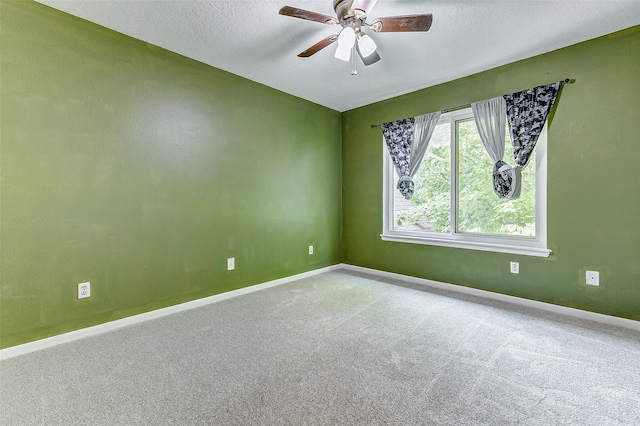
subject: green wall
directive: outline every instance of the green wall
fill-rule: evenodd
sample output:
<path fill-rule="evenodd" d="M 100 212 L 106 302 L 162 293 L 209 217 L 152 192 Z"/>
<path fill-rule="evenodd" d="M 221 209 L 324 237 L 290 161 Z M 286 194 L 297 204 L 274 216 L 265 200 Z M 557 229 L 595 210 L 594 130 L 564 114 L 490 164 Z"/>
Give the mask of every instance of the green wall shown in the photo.
<path fill-rule="evenodd" d="M 260 85 L 32 2 L 0 1 L 1 48 L 0 81 L 0 131 L 1 347 L 6 347 L 198 298 L 339 263 L 341 256 L 341 118 L 340 113 Z M 91 299 L 76 300 L 77 283 L 91 281 Z M 236 257 L 236 271 L 226 272 L 227 257 Z M 316 255 L 306 253 L 313 243 Z"/>
<path fill-rule="evenodd" d="M 631 319 L 640 320 L 640 172 L 640 26 L 464 78 L 343 113 L 343 262 L 522 297 Z M 548 245 L 554 252 L 549 258 L 541 258 L 459 249 L 381 241 L 382 219 L 382 163 L 383 149 L 380 129 L 371 129 L 370 125 L 457 106 L 565 78 L 575 78 L 575 83 L 564 86 L 548 128 Z M 585 270 L 600 270 L 600 287 L 585 286 Z M 509 274 L 509 260 L 520 261 L 520 275 Z"/>
<path fill-rule="evenodd" d="M 163 50 L 30 1 L 0 1 L 0 347 L 7 347 L 218 293 L 343 262 L 640 320 L 640 188 L 636 164 L 640 164 L 640 31 L 638 27 L 434 87 L 349 111 L 342 114 Z M 371 124 L 426 113 L 565 78 L 576 79 L 563 89 L 549 127 L 548 162 L 548 241 L 553 253 L 549 259 L 382 241 L 382 135 Z M 583 272 L 590 268 L 601 272 L 601 287 L 586 287 Z M 76 300 L 77 282 L 92 281 L 92 298 Z M 509 274 L 509 260 L 520 261 L 520 275 Z M 226 257 L 236 257 L 237 270 L 226 272 Z M 316 255 L 307 255 L 309 244 L 315 245 Z"/>

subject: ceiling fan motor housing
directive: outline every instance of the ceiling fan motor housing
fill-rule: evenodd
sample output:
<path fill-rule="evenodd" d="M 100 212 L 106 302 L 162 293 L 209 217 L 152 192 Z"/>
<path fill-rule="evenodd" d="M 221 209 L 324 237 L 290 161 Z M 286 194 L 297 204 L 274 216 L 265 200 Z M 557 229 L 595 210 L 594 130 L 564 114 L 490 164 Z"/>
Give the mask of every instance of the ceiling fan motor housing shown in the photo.
<path fill-rule="evenodd" d="M 342 23 L 344 19 L 353 18 L 355 15 L 354 11 L 352 10 L 353 0 L 333 0 L 333 6 L 334 10 L 340 23 Z"/>

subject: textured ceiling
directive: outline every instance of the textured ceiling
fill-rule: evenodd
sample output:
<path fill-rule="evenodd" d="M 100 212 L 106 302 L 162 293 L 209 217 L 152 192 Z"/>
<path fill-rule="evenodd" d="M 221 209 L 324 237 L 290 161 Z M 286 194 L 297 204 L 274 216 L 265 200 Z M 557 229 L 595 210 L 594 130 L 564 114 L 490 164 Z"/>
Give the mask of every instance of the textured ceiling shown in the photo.
<path fill-rule="evenodd" d="M 333 58 L 335 44 L 306 59 L 298 58 L 297 54 L 326 36 L 338 33 L 339 27 L 278 15 L 278 11 L 284 4 L 334 16 L 331 0 L 36 0 L 42 3 L 136 38 L 291 94 L 339 111 L 343 111 L 475 73 L 640 24 L 640 0 L 558 0 L 554 1 L 532 0 L 463 1 L 449 0 L 425 1 L 379 0 L 369 15 L 371 19 L 381 16 L 433 13 L 433 25 L 427 33 L 380 33 L 372 34 L 382 60 L 366 68 L 359 62 L 357 76 L 350 76 L 350 64 Z"/>

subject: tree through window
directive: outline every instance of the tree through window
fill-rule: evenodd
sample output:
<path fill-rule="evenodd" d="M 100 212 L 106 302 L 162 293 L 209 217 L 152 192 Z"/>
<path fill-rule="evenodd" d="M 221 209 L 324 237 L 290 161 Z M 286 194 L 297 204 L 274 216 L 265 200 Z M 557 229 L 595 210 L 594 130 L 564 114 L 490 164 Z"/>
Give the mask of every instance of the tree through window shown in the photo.
<path fill-rule="evenodd" d="M 415 190 L 411 201 L 405 200 L 395 189 L 398 177 L 391 168 L 387 172 L 385 208 L 386 216 L 383 238 L 394 240 L 393 236 L 408 237 L 410 241 L 430 244 L 444 240 L 475 243 L 481 245 L 509 245 L 544 248 L 547 256 L 545 222 L 546 198 L 546 167 L 543 161 L 538 161 L 536 151 L 544 152 L 544 133 L 528 167 L 522 171 L 522 185 L 520 197 L 515 200 L 501 199 L 493 192 L 492 179 L 493 162 L 485 150 L 477 130 L 472 111 L 468 109 L 442 115 L 437 125 L 419 170 L 414 177 Z M 507 137 L 504 159 L 508 163 L 514 165 L 512 144 L 505 126 Z M 386 163 L 389 168 L 390 159 Z"/>

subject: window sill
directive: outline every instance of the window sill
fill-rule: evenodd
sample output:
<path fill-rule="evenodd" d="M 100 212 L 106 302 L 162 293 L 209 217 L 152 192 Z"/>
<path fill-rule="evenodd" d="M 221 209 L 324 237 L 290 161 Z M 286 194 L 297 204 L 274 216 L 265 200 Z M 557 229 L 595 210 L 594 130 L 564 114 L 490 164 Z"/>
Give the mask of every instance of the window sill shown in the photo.
<path fill-rule="evenodd" d="M 383 234 L 379 235 L 383 241 L 387 241 L 438 246 L 476 250 L 505 253 L 541 257 L 549 257 L 552 251 L 546 248 L 504 244 L 482 242 L 465 240 L 466 241 L 442 238 L 426 237 L 422 237 L 388 234 Z"/>

